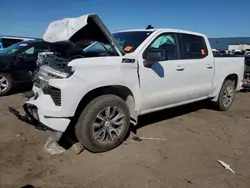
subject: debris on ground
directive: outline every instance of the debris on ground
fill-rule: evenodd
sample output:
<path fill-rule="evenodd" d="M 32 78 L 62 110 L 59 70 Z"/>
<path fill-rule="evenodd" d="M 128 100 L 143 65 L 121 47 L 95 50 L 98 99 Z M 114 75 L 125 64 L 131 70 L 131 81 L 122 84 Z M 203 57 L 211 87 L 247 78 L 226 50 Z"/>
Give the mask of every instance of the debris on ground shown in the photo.
<path fill-rule="evenodd" d="M 218 164 L 219 163 L 226 169 L 232 172 L 232 173 L 236 173 L 231 169 L 230 165 L 229 165 L 224 162 L 220 160 L 218 160 Z"/>
<path fill-rule="evenodd" d="M 18 137 L 24 134 L 25 133 L 19 133 L 15 136 Z"/>
<path fill-rule="evenodd" d="M 136 141 L 148 140 L 152 140 L 165 141 L 165 139 L 159 138 L 145 137 L 141 137 L 135 136 L 131 138 Z"/>
<path fill-rule="evenodd" d="M 84 149 L 84 147 L 81 143 L 77 142 L 79 143 L 74 143 L 71 148 L 76 154 L 80 154 Z"/>
<path fill-rule="evenodd" d="M 45 150 L 46 151 L 50 154 L 52 155 L 64 153 L 66 150 L 57 143 L 53 138 L 49 137 L 44 146 Z"/>
<path fill-rule="evenodd" d="M 186 130 L 197 134 L 201 134 L 200 133 L 192 129 L 188 129 L 188 127 Z"/>

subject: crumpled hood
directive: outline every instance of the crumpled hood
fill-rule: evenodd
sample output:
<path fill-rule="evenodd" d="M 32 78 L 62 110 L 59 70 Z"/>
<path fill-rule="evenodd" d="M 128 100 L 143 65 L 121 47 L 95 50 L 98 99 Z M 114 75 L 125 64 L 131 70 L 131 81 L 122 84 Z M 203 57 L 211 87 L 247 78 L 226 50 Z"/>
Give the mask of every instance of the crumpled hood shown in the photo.
<path fill-rule="evenodd" d="M 88 15 L 85 15 L 78 18 L 67 18 L 60 20 L 55 21 L 49 24 L 49 25 L 43 36 L 43 39 L 48 42 L 56 42 L 70 40 L 70 39 L 74 34 L 85 26 L 87 25 L 87 23 Z"/>
<path fill-rule="evenodd" d="M 94 14 L 88 14 L 80 17 L 74 18 L 65 18 L 61 20 L 57 20 L 49 24 L 49 25 L 43 36 L 43 39 L 48 42 L 52 43 L 71 40 L 69 41 L 76 43 L 87 40 L 98 41 L 106 43 L 115 47 L 115 48 L 120 55 L 125 54 L 113 36 L 101 20 L 98 15 Z"/>

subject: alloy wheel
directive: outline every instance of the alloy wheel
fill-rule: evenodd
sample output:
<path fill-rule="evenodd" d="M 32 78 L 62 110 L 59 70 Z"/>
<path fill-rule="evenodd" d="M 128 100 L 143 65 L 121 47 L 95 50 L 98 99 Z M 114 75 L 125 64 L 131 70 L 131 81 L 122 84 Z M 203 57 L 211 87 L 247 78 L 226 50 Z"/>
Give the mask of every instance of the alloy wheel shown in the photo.
<path fill-rule="evenodd" d="M 234 94 L 234 90 L 233 86 L 229 85 L 229 87 L 228 85 L 224 91 L 223 96 L 222 102 L 223 100 L 223 105 L 226 107 L 230 106 L 232 102 Z"/>
<path fill-rule="evenodd" d="M 5 76 L 0 75 L 0 92 L 3 92 L 8 89 L 8 85 L 9 85 L 7 78 L 3 77 Z"/>
<path fill-rule="evenodd" d="M 99 112 L 94 122 L 93 127 L 94 138 L 99 142 L 102 143 L 108 143 L 116 141 L 119 138 L 123 128 L 124 128 L 124 119 L 125 117 L 123 112 L 118 107 L 112 106 L 108 106 Z"/>

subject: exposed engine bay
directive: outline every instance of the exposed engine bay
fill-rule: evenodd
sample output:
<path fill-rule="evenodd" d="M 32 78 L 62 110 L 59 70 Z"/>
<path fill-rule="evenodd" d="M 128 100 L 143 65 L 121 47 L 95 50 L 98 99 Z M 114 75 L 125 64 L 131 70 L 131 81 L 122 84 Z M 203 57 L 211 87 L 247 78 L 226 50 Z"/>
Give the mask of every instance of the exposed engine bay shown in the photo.
<path fill-rule="evenodd" d="M 74 59 L 91 57 L 110 56 L 118 56 L 124 54 L 124 52 L 119 45 L 115 39 L 105 26 L 97 15 L 86 15 L 76 18 L 67 18 L 50 23 L 48 27 L 43 36 L 43 39 L 47 42 L 51 43 L 52 49 L 50 49 L 50 52 L 43 52 L 38 54 L 37 64 L 38 68 L 34 76 L 35 83 L 40 80 L 47 82 L 52 78 L 54 79 L 59 78 L 66 78 L 73 73 L 70 66 L 69 68 L 68 63 Z"/>
<path fill-rule="evenodd" d="M 55 44 L 51 45 L 53 46 L 50 52 L 42 52 L 38 54 L 37 65 L 37 71 L 36 71 L 34 76 L 36 82 L 38 79 L 42 80 L 47 81 L 52 78 L 66 78 L 68 74 L 70 71 L 70 67 L 67 66 L 70 61 L 76 58 L 82 58 L 84 57 L 83 52 L 82 50 L 78 50 L 75 48 L 73 48 L 71 43 L 69 42 L 65 42 L 61 44 Z"/>
<path fill-rule="evenodd" d="M 35 80 L 39 78 L 47 81 L 52 78 L 66 78 L 71 72 L 71 67 L 68 67 L 68 63 L 74 59 L 83 58 L 94 57 L 107 56 L 116 56 L 118 55 L 115 51 L 113 47 L 112 47 L 107 44 L 97 41 L 93 41 L 87 40 L 89 41 L 82 41 L 77 43 L 73 43 L 70 41 L 61 42 L 52 44 L 52 48 L 50 52 L 42 52 L 38 54 L 37 65 L 38 69 L 35 73 Z M 93 45 L 93 48 L 88 48 L 85 52 L 84 48 L 88 47 Z"/>

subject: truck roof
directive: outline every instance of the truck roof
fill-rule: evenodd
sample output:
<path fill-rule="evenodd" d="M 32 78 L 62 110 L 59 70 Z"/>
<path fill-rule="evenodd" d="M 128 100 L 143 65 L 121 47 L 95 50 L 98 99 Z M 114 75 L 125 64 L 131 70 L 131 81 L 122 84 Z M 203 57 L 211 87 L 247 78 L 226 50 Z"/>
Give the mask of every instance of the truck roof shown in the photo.
<path fill-rule="evenodd" d="M 152 29 L 135 29 L 125 30 L 119 31 L 116 33 L 121 32 L 131 32 L 142 31 L 159 32 L 165 31 L 166 32 L 179 32 L 183 33 L 196 35 L 201 36 L 205 36 L 205 35 L 201 33 L 195 32 L 184 30 L 177 29 L 165 28 L 156 28 Z"/>
<path fill-rule="evenodd" d="M 16 39 L 29 40 L 39 39 L 41 38 L 30 37 L 26 37 L 16 36 L 4 35 L 0 35 L 0 38 L 5 38 L 12 39 Z"/>

